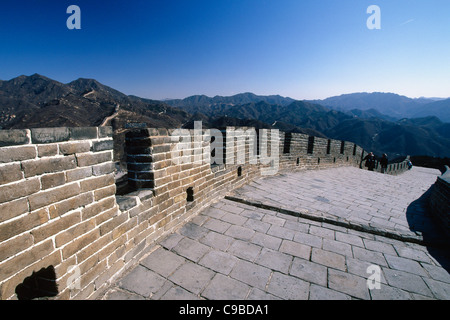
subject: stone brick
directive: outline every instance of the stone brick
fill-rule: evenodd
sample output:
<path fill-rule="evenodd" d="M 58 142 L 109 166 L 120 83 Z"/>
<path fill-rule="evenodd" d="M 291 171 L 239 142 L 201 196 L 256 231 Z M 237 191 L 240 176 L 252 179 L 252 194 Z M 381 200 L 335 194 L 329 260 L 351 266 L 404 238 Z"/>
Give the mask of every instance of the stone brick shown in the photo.
<path fill-rule="evenodd" d="M 100 232 L 101 236 L 102 236 L 112 231 L 112 230 L 120 225 L 125 222 L 128 218 L 129 217 L 125 214 L 121 214 L 119 215 L 114 217 L 100 226 Z"/>
<path fill-rule="evenodd" d="M 8 183 L 15 181 L 21 180 L 23 177 L 20 164 L 17 163 L 15 164 L 0 165 L 0 185 Z"/>
<path fill-rule="evenodd" d="M 83 221 L 95 216 L 109 209 L 113 208 L 116 204 L 116 202 L 115 197 L 110 197 L 94 203 L 91 205 L 84 208 L 82 212 L 82 217 Z"/>
<path fill-rule="evenodd" d="M 59 144 L 59 150 L 61 154 L 66 155 L 89 152 L 91 147 L 89 142 L 87 141 L 83 141 L 81 142 L 71 142 L 63 143 Z"/>
<path fill-rule="evenodd" d="M 43 158 L 44 159 L 23 161 L 22 163 L 22 167 L 24 171 L 26 177 L 31 177 L 36 175 L 40 175 L 46 173 L 53 173 L 57 172 L 76 168 L 76 162 L 74 156 L 69 156 L 67 157 Z"/>
<path fill-rule="evenodd" d="M 48 215 L 46 210 L 39 210 L 30 213 L 18 219 L 13 220 L 9 222 L 6 222 L 0 225 L 0 242 L 7 240 L 15 236 L 32 229 L 48 221 Z"/>
<path fill-rule="evenodd" d="M 38 157 L 42 157 L 55 156 L 58 154 L 58 145 L 56 144 L 44 144 L 42 145 L 37 145 L 38 155 Z"/>
<path fill-rule="evenodd" d="M 96 240 L 100 237 L 100 232 L 98 228 L 97 228 L 88 233 L 83 233 L 83 235 L 67 245 L 63 247 L 62 252 L 63 259 L 66 259 L 84 248 Z"/>
<path fill-rule="evenodd" d="M 94 176 L 99 176 L 108 174 L 113 173 L 115 169 L 115 164 L 112 162 L 108 162 L 110 163 L 99 164 L 101 165 L 96 165 L 92 167 L 92 171 Z"/>
<path fill-rule="evenodd" d="M 99 141 L 94 141 L 92 147 L 94 152 L 96 152 L 108 150 L 113 150 L 114 145 L 114 141 L 112 140 L 103 140 Z"/>
<path fill-rule="evenodd" d="M 3 204 L 0 204 L 0 223 L 3 222 L 27 212 L 28 212 L 28 202 L 26 198 L 22 198 L 14 201 L 7 202 Z"/>
<path fill-rule="evenodd" d="M 42 144 L 58 142 L 65 141 L 69 140 L 69 129 L 64 127 L 59 128 L 39 128 L 31 129 L 31 135 L 32 143 L 37 144 Z"/>
<path fill-rule="evenodd" d="M 15 129 L 11 130 L 0 130 L 0 147 L 8 146 L 21 145 L 28 144 L 31 142 L 30 135 L 30 130 L 26 129 L 23 130 L 19 129 Z"/>
<path fill-rule="evenodd" d="M 21 146 L 17 147 L 6 147 L 0 148 L 0 163 L 8 163 L 10 162 L 26 160 L 35 158 L 37 154 L 35 146 Z"/>
<path fill-rule="evenodd" d="M 72 197 L 77 195 L 81 192 L 80 188 L 76 182 L 71 184 L 67 185 L 46 191 L 41 192 L 34 194 L 29 197 L 29 201 L 31 210 L 33 210 L 55 203 Z"/>
<path fill-rule="evenodd" d="M 29 179 L 21 181 L 16 183 L 0 186 L 0 203 L 6 202 L 26 196 L 38 192 L 40 188 L 39 178 L 32 178 L 34 179 Z"/>
<path fill-rule="evenodd" d="M 44 257 L 50 254 L 54 249 L 52 241 L 49 240 L 42 243 L 31 248 L 31 250 L 26 251 L 4 263 L 0 264 L 0 281 L 1 281 L 17 273 L 17 270 L 21 270 L 29 266 L 38 261 Z"/>
<path fill-rule="evenodd" d="M 43 268 L 46 268 L 51 265 L 56 266 L 60 264 L 61 260 L 61 256 L 60 252 L 56 251 L 42 258 L 42 259 L 28 267 L 18 272 L 15 272 L 14 275 L 5 282 L 4 282 L 0 288 L 0 299 L 17 299 L 17 296 L 15 294 L 15 289 L 19 284 L 23 282 L 25 278 L 30 276 L 34 272 L 36 272 Z"/>
<path fill-rule="evenodd" d="M 104 188 L 96 189 L 94 192 L 94 197 L 95 201 L 98 201 L 104 198 L 106 198 L 116 194 L 116 186 L 115 184 Z"/>
<path fill-rule="evenodd" d="M 93 194 L 89 192 L 89 193 L 78 194 L 73 197 L 49 206 L 48 211 L 49 209 L 49 214 L 51 219 L 61 216 L 70 211 L 86 206 L 94 201 Z"/>
<path fill-rule="evenodd" d="M 81 221 L 81 217 L 80 212 L 75 212 L 65 216 L 52 222 L 51 223 L 33 230 L 31 233 L 33 236 L 35 242 L 39 242 L 51 237 L 55 235 L 64 230 L 68 229 L 74 225 L 75 225 Z"/>
<path fill-rule="evenodd" d="M 16 254 L 29 248 L 32 247 L 33 243 L 33 238 L 30 233 L 28 233 L 23 235 L 4 242 L 0 245 L 0 261 L 3 261 L 11 257 Z"/>
<path fill-rule="evenodd" d="M 86 167 L 84 168 L 79 168 L 72 170 L 66 171 L 66 182 L 71 182 L 84 179 L 89 177 L 92 176 L 92 168 L 90 167 Z"/>
<path fill-rule="evenodd" d="M 71 127 L 70 129 L 69 127 L 70 136 L 70 140 L 82 140 L 97 139 L 98 135 L 97 131 L 97 127 Z"/>
<path fill-rule="evenodd" d="M 108 152 L 94 153 L 84 153 L 78 154 L 76 155 L 78 166 L 81 167 L 90 166 L 105 162 L 108 162 L 112 160 L 112 155 L 111 151 L 106 151 Z"/>
<path fill-rule="evenodd" d="M 85 192 L 95 190 L 112 185 L 115 183 L 114 175 L 112 174 L 102 176 L 93 178 L 81 181 L 80 184 L 82 192 Z"/>
<path fill-rule="evenodd" d="M 71 242 L 75 239 L 87 234 L 93 230 L 96 226 L 94 219 L 93 220 L 85 221 L 75 225 L 69 228 L 64 230 L 55 236 L 55 244 L 57 248 L 62 247 Z M 69 256 L 65 256 L 65 258 L 67 257 Z"/>
<path fill-rule="evenodd" d="M 65 182 L 65 176 L 64 172 L 59 172 L 61 173 L 50 174 L 42 176 L 41 179 L 42 190 L 44 190 L 58 186 L 63 185 Z"/>
<path fill-rule="evenodd" d="M 104 127 L 98 127 L 98 137 L 101 138 L 113 137 L 113 130 L 111 126 L 106 126 Z"/>

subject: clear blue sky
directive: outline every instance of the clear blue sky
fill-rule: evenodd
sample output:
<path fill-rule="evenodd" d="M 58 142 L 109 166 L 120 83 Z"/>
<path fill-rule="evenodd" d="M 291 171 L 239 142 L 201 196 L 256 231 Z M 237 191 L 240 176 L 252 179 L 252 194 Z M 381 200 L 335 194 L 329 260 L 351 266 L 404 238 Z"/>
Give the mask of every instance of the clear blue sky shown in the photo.
<path fill-rule="evenodd" d="M 242 92 L 251 92 L 262 95 L 277 94 L 298 99 L 314 99 L 354 92 L 392 92 L 412 97 L 450 97 L 450 0 L 183 0 L 99 1 L 65 0 L 51 1 L 45 0 L 23 1 L 1 0 L 0 7 L 0 79 L 8 80 L 17 76 L 38 73 L 65 83 L 80 78 L 93 78 L 122 92 L 155 99 L 182 98 L 195 94 L 218 95 L 230 95 Z M 74 4 L 81 8 L 81 30 L 70 30 L 66 27 L 67 7 Z M 381 30 L 369 30 L 366 25 L 368 5 L 377 4 L 381 10 Z"/>

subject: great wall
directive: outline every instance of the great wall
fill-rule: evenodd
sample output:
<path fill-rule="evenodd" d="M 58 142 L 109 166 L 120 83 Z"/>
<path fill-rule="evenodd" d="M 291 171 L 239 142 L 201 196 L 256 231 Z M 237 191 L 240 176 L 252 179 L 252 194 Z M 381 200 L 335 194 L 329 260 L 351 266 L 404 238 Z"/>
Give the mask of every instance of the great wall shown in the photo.
<path fill-rule="evenodd" d="M 38 284 L 33 294 L 51 295 L 55 299 L 97 299 L 113 281 L 117 279 L 149 252 L 158 240 L 168 235 L 229 192 L 247 184 L 275 165 L 278 172 L 288 172 L 350 166 L 363 169 L 362 160 L 367 152 L 354 143 L 314 137 L 302 134 L 279 132 L 277 143 L 278 156 L 267 164 L 234 161 L 241 155 L 248 161 L 252 152 L 245 134 L 252 128 L 225 128 L 221 131 L 227 138 L 231 132 L 236 139 L 248 143 L 232 143 L 228 137 L 223 143 L 223 164 L 210 165 L 211 139 L 196 141 L 194 130 L 190 131 L 192 139 L 185 143 L 182 151 L 174 153 L 174 148 L 181 140 L 174 139 L 174 129 L 131 129 L 126 133 L 125 146 L 127 157 L 128 178 L 126 187 L 120 193 L 116 187 L 113 131 L 111 127 L 21 129 L 0 131 L 0 300 L 16 299 L 30 276 Z M 447 174 L 438 178 L 430 202 L 438 216 L 449 231 L 450 182 Z M 399 174 L 407 170 L 406 160 L 400 163 L 390 164 L 386 173 Z M 199 154 L 204 161 L 195 161 Z"/>

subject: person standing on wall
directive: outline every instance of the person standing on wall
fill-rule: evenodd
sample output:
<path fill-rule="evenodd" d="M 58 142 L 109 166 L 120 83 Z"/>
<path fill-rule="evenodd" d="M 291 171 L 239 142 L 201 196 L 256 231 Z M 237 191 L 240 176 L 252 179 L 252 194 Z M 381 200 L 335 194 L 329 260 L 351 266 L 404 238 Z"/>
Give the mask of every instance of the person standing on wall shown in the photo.
<path fill-rule="evenodd" d="M 362 160 L 365 160 L 365 167 L 367 167 L 369 171 L 374 171 L 376 161 L 373 152 L 371 152 Z"/>
<path fill-rule="evenodd" d="M 388 159 L 387 154 L 383 154 L 381 160 L 380 158 L 381 169 L 381 173 L 385 173 L 387 170 L 388 163 Z"/>

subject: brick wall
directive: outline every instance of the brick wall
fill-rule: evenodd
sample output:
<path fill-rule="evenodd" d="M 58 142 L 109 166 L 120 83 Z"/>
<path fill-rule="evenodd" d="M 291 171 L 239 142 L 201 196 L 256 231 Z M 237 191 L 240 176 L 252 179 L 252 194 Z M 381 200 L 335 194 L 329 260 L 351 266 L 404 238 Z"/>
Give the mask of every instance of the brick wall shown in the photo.
<path fill-rule="evenodd" d="M 129 130 L 125 137 L 129 191 L 126 195 L 116 195 L 113 155 L 112 129 L 108 127 L 58 128 L 0 131 L 0 299 L 17 299 L 16 288 L 42 269 L 54 270 L 58 293 L 55 299 L 78 299 L 95 298 L 111 282 L 146 254 L 156 241 L 193 217 L 201 210 L 231 190 L 237 188 L 259 176 L 285 170 L 319 169 L 335 166 L 360 166 L 365 151 L 354 143 L 325 139 L 301 134 L 286 134 L 277 130 L 258 133 L 252 128 L 239 128 L 229 127 L 213 131 L 208 130 L 140 129 Z M 253 149 L 250 137 L 267 134 L 267 149 L 260 143 Z M 219 163 L 211 164 L 211 158 Z M 279 137 L 273 141 L 269 137 Z"/>
<path fill-rule="evenodd" d="M 450 168 L 446 165 L 446 171 L 442 176 L 438 177 L 436 182 L 433 188 L 430 198 L 430 205 L 433 214 L 441 224 L 444 231 L 448 234 L 450 234 Z"/>

